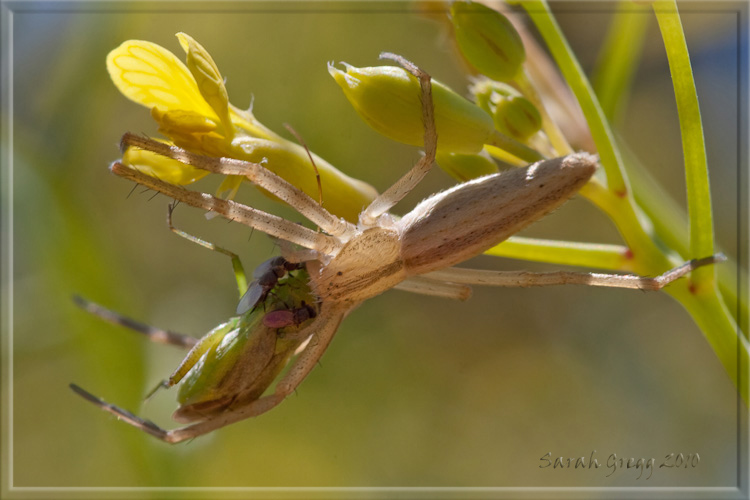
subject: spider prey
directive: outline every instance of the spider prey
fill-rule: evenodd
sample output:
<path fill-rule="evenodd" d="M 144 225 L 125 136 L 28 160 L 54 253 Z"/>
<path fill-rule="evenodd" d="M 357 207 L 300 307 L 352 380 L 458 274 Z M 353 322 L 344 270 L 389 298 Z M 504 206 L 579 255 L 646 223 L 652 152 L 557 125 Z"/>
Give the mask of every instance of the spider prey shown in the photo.
<path fill-rule="evenodd" d="M 269 395 L 261 396 L 260 386 L 267 387 L 279 371 L 275 369 L 240 368 L 263 380 L 251 390 L 231 395 L 231 402 L 207 414 L 191 413 L 181 420 L 194 424 L 168 431 L 101 400 L 76 387 L 76 391 L 105 410 L 169 443 L 192 438 L 245 418 L 259 415 L 275 407 L 303 381 L 324 353 L 344 317 L 362 302 L 393 287 L 417 293 L 460 299 L 470 296 L 469 285 L 534 286 L 572 283 L 651 290 L 656 290 L 696 268 L 720 260 L 717 256 L 690 261 L 655 278 L 624 275 L 566 272 L 542 273 L 483 271 L 451 267 L 487 250 L 563 204 L 589 180 L 597 168 L 597 160 L 588 153 L 545 160 L 532 165 L 478 178 L 429 197 L 400 219 L 387 212 L 419 183 L 434 164 L 438 137 L 435 128 L 430 75 L 398 55 L 384 53 L 380 57 L 396 61 L 419 80 L 421 96 L 425 154 L 412 169 L 362 211 L 357 226 L 333 215 L 310 197 L 260 165 L 234 159 L 201 156 L 153 140 L 126 133 L 121 146 L 141 148 L 217 174 L 243 176 L 291 206 L 321 229 L 322 233 L 241 204 L 168 184 L 115 161 L 111 166 L 111 172 L 192 206 L 216 213 L 303 248 L 288 259 L 303 263 L 318 309 L 316 317 L 302 322 L 294 336 L 296 344 L 285 349 L 287 360 L 293 351 L 300 353 Z M 294 311 L 306 308 L 300 301 L 279 315 L 282 324 L 297 328 Z M 267 356 L 269 346 L 248 353 L 244 362 L 252 366 L 255 356 Z M 267 322 L 276 325 L 275 316 Z M 258 337 L 272 337 L 261 332 Z"/>

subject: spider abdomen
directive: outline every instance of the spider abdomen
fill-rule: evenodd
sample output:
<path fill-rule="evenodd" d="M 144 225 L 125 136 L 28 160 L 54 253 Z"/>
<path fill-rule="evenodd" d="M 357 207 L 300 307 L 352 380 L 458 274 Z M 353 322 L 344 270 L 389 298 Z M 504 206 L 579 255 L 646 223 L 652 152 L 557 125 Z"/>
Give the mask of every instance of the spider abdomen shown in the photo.
<path fill-rule="evenodd" d="M 586 154 L 578 154 L 536 163 L 525 168 L 514 169 L 472 180 L 426 199 L 399 221 L 401 232 L 401 254 L 409 277 L 437 270 L 460 263 L 489 249 L 555 209 L 569 199 L 590 179 L 597 167 L 596 157 Z"/>

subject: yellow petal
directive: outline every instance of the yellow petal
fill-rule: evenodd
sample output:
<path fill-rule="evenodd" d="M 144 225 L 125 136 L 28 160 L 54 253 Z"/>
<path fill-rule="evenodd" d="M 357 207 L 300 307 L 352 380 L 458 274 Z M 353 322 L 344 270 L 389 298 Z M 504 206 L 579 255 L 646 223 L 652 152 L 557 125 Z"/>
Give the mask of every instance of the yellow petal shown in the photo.
<path fill-rule="evenodd" d="M 182 110 L 191 111 L 215 120 L 219 121 L 213 110 L 203 98 L 194 79 L 184 64 L 170 52 L 158 45 L 147 41 L 128 40 L 107 55 L 107 69 L 115 85 L 126 97 L 148 108 L 159 106 L 172 110 Z"/>
<path fill-rule="evenodd" d="M 224 199 L 232 200 L 235 196 L 244 178 L 243 176 L 233 175 L 227 175 L 224 179 L 217 190 L 216 195 L 218 197 Z"/>
<path fill-rule="evenodd" d="M 204 99 L 220 118 L 229 135 L 233 136 L 228 106 L 228 95 L 220 72 L 207 50 L 186 33 L 177 33 L 177 37 L 187 56 L 187 66 L 195 80 Z"/>
<path fill-rule="evenodd" d="M 194 132 L 201 133 L 205 133 L 210 132 L 216 129 L 216 123 L 208 119 L 204 116 L 191 111 L 183 110 L 169 110 L 157 105 L 151 109 L 152 118 L 159 123 L 160 127 L 165 129 L 172 130 L 172 129 L 179 130 L 184 133 L 190 133 Z"/>
<path fill-rule="evenodd" d="M 127 149 L 123 155 L 122 162 L 127 165 L 135 168 L 139 171 L 148 175 L 169 183 L 177 185 L 185 185 L 194 182 L 208 174 L 208 171 L 199 169 L 190 165 L 185 164 L 173 159 L 162 156 L 147 150 L 132 147 Z"/>

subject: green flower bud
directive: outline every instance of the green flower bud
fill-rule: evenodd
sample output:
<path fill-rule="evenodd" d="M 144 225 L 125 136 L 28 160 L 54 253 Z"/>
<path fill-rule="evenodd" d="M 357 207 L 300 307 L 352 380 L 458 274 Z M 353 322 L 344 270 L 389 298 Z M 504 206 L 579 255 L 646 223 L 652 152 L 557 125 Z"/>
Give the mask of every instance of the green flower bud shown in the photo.
<path fill-rule="evenodd" d="M 499 99 L 495 105 L 495 111 L 493 118 L 497 130 L 504 134 L 523 142 L 541 129 L 542 125 L 542 119 L 541 115 L 535 106 L 527 99 L 521 96 L 504 96 Z"/>
<path fill-rule="evenodd" d="M 497 173 L 499 169 L 496 163 L 489 158 L 481 154 L 440 153 L 438 153 L 436 157 L 437 164 L 445 171 L 458 181 L 463 182 L 486 175 Z"/>
<path fill-rule="evenodd" d="M 525 52 L 521 38 L 509 20 L 500 13 L 481 4 L 472 2 L 459 1 L 452 4 L 451 13 L 456 39 L 461 52 L 472 65 L 483 74 L 497 81 L 512 81 L 519 72 L 525 59 Z"/>
<path fill-rule="evenodd" d="M 493 117 L 496 129 L 501 133 L 522 142 L 526 140 L 542 128 L 542 119 L 541 115 L 535 106 L 515 89 L 507 84 L 497 82 L 487 79 L 479 79 L 470 86 L 470 91 L 479 106 Z"/>
<path fill-rule="evenodd" d="M 396 141 L 417 146 L 423 146 L 424 132 L 419 82 L 403 68 L 388 66 L 358 68 L 347 65 L 345 73 L 329 64 L 329 72 L 344 91 L 347 98 L 364 121 L 380 133 Z M 438 141 L 438 150 L 465 153 L 478 153 L 495 130 L 490 115 L 443 84 L 433 80 L 432 85 Z"/>
<path fill-rule="evenodd" d="M 495 106 L 499 99 L 510 96 L 520 96 L 521 94 L 509 85 L 491 80 L 487 78 L 479 78 L 474 80 L 469 87 L 469 91 L 473 96 L 476 103 L 491 116 L 495 114 Z"/>

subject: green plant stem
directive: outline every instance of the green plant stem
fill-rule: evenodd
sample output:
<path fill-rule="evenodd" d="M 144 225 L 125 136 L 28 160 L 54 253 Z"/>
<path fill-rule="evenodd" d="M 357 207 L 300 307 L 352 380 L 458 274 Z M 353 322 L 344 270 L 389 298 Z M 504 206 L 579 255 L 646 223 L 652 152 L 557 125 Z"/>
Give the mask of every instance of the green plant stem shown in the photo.
<path fill-rule="evenodd" d="M 529 163 L 497 147 L 486 144 L 484 147 L 485 151 L 491 156 L 509 165 L 519 167 L 525 167 Z"/>
<path fill-rule="evenodd" d="M 540 153 L 517 141 L 496 131 L 494 131 L 486 144 L 501 149 L 514 156 L 523 160 L 528 163 L 533 163 L 545 159 Z"/>
<path fill-rule="evenodd" d="M 565 265 L 588 267 L 611 270 L 629 271 L 631 258 L 628 248 L 620 245 L 581 243 L 521 237 L 515 236 L 486 251 L 489 255 Z"/>
<path fill-rule="evenodd" d="M 633 252 L 636 271 L 640 274 L 656 274 L 675 264 L 650 236 L 651 228 L 644 228 L 638 218 L 633 196 L 630 192 L 621 157 L 608 123 L 582 70 L 544 0 L 535 0 L 522 3 L 544 40 L 581 106 L 595 142 L 607 177 L 607 187 L 595 180 L 585 186 L 580 192 L 602 209 L 613 221 Z M 688 178 L 688 198 L 690 213 L 690 250 L 693 255 L 703 257 L 713 254 L 713 236 L 703 140 L 700 118 L 684 36 L 674 2 L 660 2 L 654 6 L 665 40 L 677 97 Z M 737 386 L 744 401 L 748 402 L 748 376 L 747 372 L 748 344 L 742 334 L 738 335 L 737 325 L 715 286 L 715 266 L 708 266 L 691 274 L 689 278 L 668 286 L 665 291 L 677 299 L 692 316 Z M 660 219 L 660 211 L 657 205 L 653 211 L 653 219 Z M 699 145 L 690 145 L 691 137 L 698 141 Z"/>
<path fill-rule="evenodd" d="M 688 208 L 690 252 L 692 258 L 714 254 L 713 235 L 713 224 L 705 144 L 697 93 L 685 38 L 675 0 L 654 1 L 653 7 L 663 39 L 669 63 L 677 105 L 681 133 L 686 174 Z M 693 273 L 693 280 L 698 283 L 704 283 L 714 279 L 715 273 L 708 269 L 702 269 Z"/>
<path fill-rule="evenodd" d="M 678 205 L 634 155 L 622 142 L 618 142 L 624 158 L 626 169 L 637 205 L 641 208 L 653 226 L 653 232 L 662 244 L 679 253 L 683 259 L 689 258 L 687 217 L 683 208 Z M 738 270 L 737 263 L 731 259 L 719 266 L 717 275 L 719 288 L 722 296 L 727 304 L 737 304 L 739 307 L 729 308 L 735 323 L 741 317 L 748 317 L 748 301 L 738 301 L 737 279 L 746 281 L 748 277 L 747 272 L 743 270 Z M 742 328 L 743 333 L 747 338 L 747 332 Z"/>
<path fill-rule="evenodd" d="M 589 83 L 560 28 L 550 11 L 545 0 L 530 0 L 521 3 L 538 29 L 559 67 L 566 81 L 576 96 L 586 119 L 597 147 L 601 162 L 606 173 L 608 188 L 622 196 L 628 196 L 629 188 L 623 172 L 621 159 L 618 151 L 614 146 L 613 135 L 602 110 L 596 99 Z"/>
<path fill-rule="evenodd" d="M 664 290 L 674 297 L 685 307 L 701 330 L 718 357 L 728 374 L 736 384 L 739 393 L 746 405 L 750 399 L 750 394 L 748 390 L 748 368 L 750 345 L 744 335 L 739 334 L 740 330 L 726 306 L 714 289 L 710 289 L 697 292 L 690 287 L 690 282 L 677 282 Z"/>
<path fill-rule="evenodd" d="M 632 191 L 637 205 L 649 219 L 649 222 L 654 226 L 652 232 L 662 245 L 680 254 L 683 259 L 688 258 L 688 226 L 687 219 L 684 209 L 676 203 L 672 197 L 654 177 L 622 140 L 618 142 L 618 146 L 621 150 L 628 177 L 632 187 Z"/>

